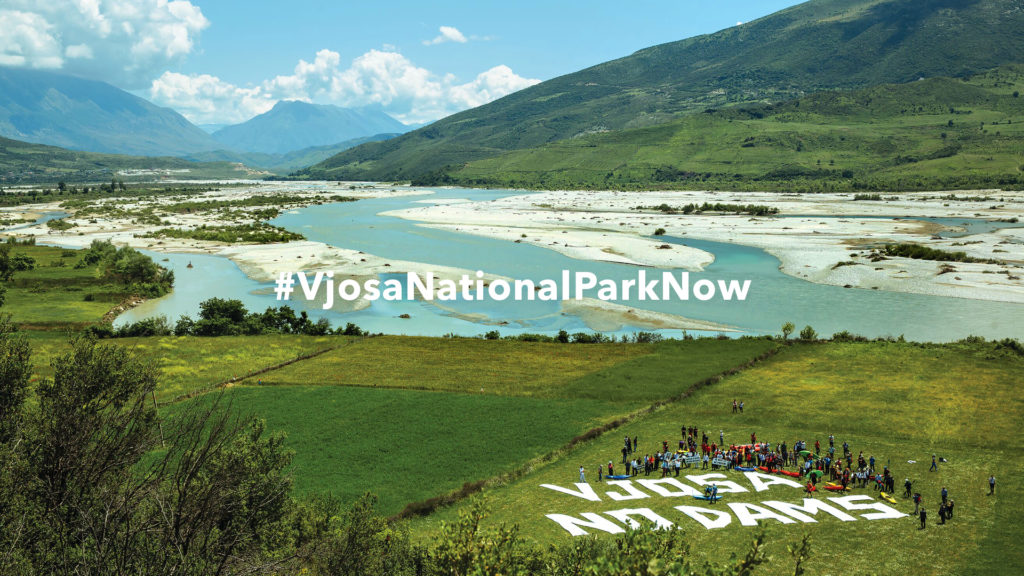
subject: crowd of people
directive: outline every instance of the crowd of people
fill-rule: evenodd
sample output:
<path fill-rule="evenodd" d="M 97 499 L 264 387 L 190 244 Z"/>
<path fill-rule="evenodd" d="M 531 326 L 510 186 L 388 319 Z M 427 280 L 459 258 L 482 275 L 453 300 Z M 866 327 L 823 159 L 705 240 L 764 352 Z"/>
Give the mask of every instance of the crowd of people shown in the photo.
<path fill-rule="evenodd" d="M 776 472 L 803 479 L 806 493 L 813 496 L 821 482 L 830 491 L 845 491 L 857 488 L 869 488 L 894 499 L 896 479 L 888 464 L 882 465 L 872 456 L 860 451 L 855 455 L 847 441 L 837 447 L 834 435 L 829 434 L 825 448 L 818 439 L 812 445 L 802 439 L 789 444 L 786 440 L 778 443 L 759 442 L 756 433 L 751 433 L 749 444 L 726 444 L 723 430 L 718 431 L 717 439 L 695 426 L 682 426 L 677 444 L 663 439 L 654 452 L 640 454 L 638 436 L 624 437 L 620 453 L 621 475 L 615 473 L 616 462 L 610 461 L 597 466 L 599 483 L 606 477 L 623 478 L 642 476 L 678 477 L 683 470 L 757 470 Z M 903 495 L 915 504 L 914 516 L 920 519 L 922 530 L 926 525 L 927 516 L 921 494 L 913 491 L 913 482 L 907 477 L 903 483 Z M 941 525 L 953 518 L 955 503 L 949 496 L 947 488 L 943 487 L 940 494 L 941 502 L 938 512 Z M 713 501 L 718 499 L 716 486 L 708 485 L 704 496 Z M 989 478 L 990 495 L 995 491 L 995 476 Z M 742 411 L 742 402 L 734 402 L 734 410 Z M 580 481 L 584 482 L 584 468 L 580 466 Z"/>

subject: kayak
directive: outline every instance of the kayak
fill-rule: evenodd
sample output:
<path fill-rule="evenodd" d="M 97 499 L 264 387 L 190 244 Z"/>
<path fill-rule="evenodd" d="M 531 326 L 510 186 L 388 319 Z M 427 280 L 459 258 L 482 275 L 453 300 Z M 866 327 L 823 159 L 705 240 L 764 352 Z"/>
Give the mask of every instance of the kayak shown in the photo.
<path fill-rule="evenodd" d="M 842 491 L 844 490 L 842 486 L 840 485 L 827 485 L 826 484 L 825 489 L 832 491 Z M 848 491 L 851 488 L 847 488 Z"/>
<path fill-rule="evenodd" d="M 895 504 L 898 502 L 891 496 L 893 495 L 882 492 L 880 494 L 882 498 L 886 500 L 891 503 Z"/>
<path fill-rule="evenodd" d="M 755 471 L 757 469 L 753 467 L 746 467 L 736 466 L 735 468 L 734 466 L 734 470 L 745 472 Z"/>
<path fill-rule="evenodd" d="M 766 467 L 761 466 L 757 469 L 766 472 L 772 472 L 774 471 Z"/>
<path fill-rule="evenodd" d="M 798 472 L 794 472 L 785 470 L 779 470 L 778 472 L 784 475 L 786 475 L 792 477 L 799 477 L 801 476 Z"/>
<path fill-rule="evenodd" d="M 712 497 L 708 496 L 699 495 L 695 495 L 692 497 L 699 500 L 712 501 Z M 713 499 L 716 501 L 721 499 L 722 497 L 721 496 L 717 496 Z"/>
<path fill-rule="evenodd" d="M 618 480 L 629 479 L 632 477 L 629 475 L 607 475 L 603 477 L 606 479 Z"/>

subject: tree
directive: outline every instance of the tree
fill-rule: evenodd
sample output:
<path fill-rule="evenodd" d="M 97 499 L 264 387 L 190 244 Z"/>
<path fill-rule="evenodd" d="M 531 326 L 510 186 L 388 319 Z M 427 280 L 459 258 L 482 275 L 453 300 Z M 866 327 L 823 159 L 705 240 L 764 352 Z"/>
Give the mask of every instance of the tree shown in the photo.
<path fill-rule="evenodd" d="M 53 360 L 53 378 L 39 383 L 33 403 L 26 395 L 29 358 L 25 348 L 6 333 L 0 336 L 0 350 L 8 352 L 0 362 L 0 402 L 4 411 L 0 441 L 0 527 L 0 574 L 205 574 L 262 572 L 293 557 L 289 542 L 290 481 L 283 472 L 291 460 L 280 436 L 266 436 L 262 421 L 236 417 L 218 395 L 181 407 L 171 419 L 161 419 L 150 399 L 156 385 L 155 371 L 122 346 L 100 346 L 90 337 L 73 338 L 70 352 Z"/>
<path fill-rule="evenodd" d="M 0 244 L 0 280 L 5 282 L 11 280 L 15 272 L 29 270 L 35 268 L 35 260 L 29 256 L 22 254 L 11 254 L 11 244 Z"/>
<path fill-rule="evenodd" d="M 785 322 L 782 327 L 782 332 L 784 340 L 788 340 L 789 336 L 792 334 L 795 329 L 795 325 L 791 322 Z"/>
<path fill-rule="evenodd" d="M 808 341 L 817 340 L 817 333 L 809 324 L 802 329 L 800 333 L 800 338 L 803 340 Z"/>

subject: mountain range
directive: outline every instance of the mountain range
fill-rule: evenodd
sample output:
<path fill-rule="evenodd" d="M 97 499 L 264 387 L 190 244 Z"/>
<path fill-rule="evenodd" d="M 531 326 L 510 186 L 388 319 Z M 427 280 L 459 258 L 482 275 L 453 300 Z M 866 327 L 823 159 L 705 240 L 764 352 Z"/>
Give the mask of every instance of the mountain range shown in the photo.
<path fill-rule="evenodd" d="M 376 107 L 352 109 L 294 101 L 280 101 L 269 111 L 237 125 L 195 126 L 174 110 L 162 108 L 107 83 L 46 71 L 0 67 L 0 137 L 86 152 L 160 157 L 175 156 L 206 161 L 242 162 L 250 166 L 285 172 L 315 163 L 357 144 L 388 138 L 411 129 Z"/>
<path fill-rule="evenodd" d="M 46 71 L 0 67 L 0 136 L 12 139 L 99 153 L 162 156 L 175 156 L 218 148 L 222 145 L 175 111 L 160 107 L 109 84 Z"/>
<path fill-rule="evenodd" d="M 347 108 L 296 101 L 278 101 L 271 110 L 240 124 L 225 127 L 213 133 L 212 137 L 226 149 L 241 152 L 254 152 L 272 154 L 282 154 L 311 147 L 331 145 L 344 141 L 380 134 L 406 132 L 407 126 L 387 114 L 380 107 Z"/>
<path fill-rule="evenodd" d="M 813 0 L 745 24 L 710 34 L 648 48 L 622 58 L 541 83 L 485 105 L 450 116 L 400 137 L 353 148 L 296 174 L 308 178 L 392 180 L 414 179 L 473 161 L 589 135 L 658 125 L 704 110 L 758 102 L 780 102 L 823 90 L 850 89 L 936 77 L 961 77 L 1018 61 L 1024 53 L 1024 4 L 1018 0 Z"/>

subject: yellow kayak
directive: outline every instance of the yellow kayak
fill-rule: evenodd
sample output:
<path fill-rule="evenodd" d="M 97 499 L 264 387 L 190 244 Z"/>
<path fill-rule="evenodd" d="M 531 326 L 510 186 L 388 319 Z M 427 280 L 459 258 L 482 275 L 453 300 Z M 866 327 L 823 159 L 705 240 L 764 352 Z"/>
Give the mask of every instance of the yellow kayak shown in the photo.
<path fill-rule="evenodd" d="M 886 492 L 881 492 L 880 494 L 882 498 L 886 500 L 891 503 L 896 504 L 897 502 L 895 498 L 890 494 L 884 493 Z"/>

